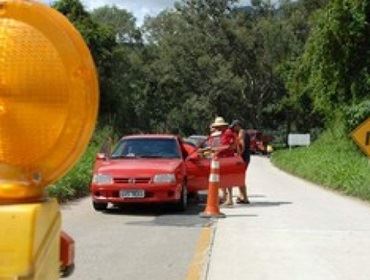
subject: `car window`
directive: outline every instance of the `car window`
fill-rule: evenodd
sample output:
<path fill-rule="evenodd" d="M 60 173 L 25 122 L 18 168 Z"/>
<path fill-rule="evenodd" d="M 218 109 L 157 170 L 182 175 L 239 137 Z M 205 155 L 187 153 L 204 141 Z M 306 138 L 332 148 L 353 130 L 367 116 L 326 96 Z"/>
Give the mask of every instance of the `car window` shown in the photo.
<path fill-rule="evenodd" d="M 143 138 L 136 138 L 134 139 L 127 139 L 121 140 L 117 146 L 112 154 L 111 159 L 119 158 L 181 158 L 181 153 L 177 141 L 174 139 Z"/>
<path fill-rule="evenodd" d="M 208 140 L 207 142 L 208 137 L 206 136 L 199 136 L 193 135 L 195 136 L 189 136 L 186 140 L 187 142 L 192 143 L 196 146 L 200 148 L 204 148 L 208 147 Z"/>

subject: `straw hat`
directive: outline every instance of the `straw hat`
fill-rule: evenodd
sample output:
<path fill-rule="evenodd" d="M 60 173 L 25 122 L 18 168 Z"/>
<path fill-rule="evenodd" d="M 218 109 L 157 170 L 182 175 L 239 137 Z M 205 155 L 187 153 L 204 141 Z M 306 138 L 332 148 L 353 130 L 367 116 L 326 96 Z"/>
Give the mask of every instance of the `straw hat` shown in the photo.
<path fill-rule="evenodd" d="M 212 123 L 212 127 L 228 126 L 228 125 L 227 121 L 226 123 L 223 117 L 216 117 L 216 118 L 213 124 Z"/>

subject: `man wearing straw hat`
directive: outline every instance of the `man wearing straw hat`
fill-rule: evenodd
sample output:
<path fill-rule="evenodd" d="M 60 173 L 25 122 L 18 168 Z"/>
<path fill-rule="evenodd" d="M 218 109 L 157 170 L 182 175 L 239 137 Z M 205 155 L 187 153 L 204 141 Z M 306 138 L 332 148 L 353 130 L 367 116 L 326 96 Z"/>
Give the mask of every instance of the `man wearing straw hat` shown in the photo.
<path fill-rule="evenodd" d="M 210 126 L 216 130 L 211 136 L 210 141 L 211 146 L 228 146 L 229 149 L 222 151 L 219 155 L 226 157 L 230 156 L 234 156 L 236 149 L 237 141 L 235 134 L 232 129 L 229 128 L 229 124 L 225 121 L 223 117 L 216 117 L 214 123 Z M 223 195 L 225 200 L 223 206 L 233 206 L 232 195 L 232 188 L 227 188 Z M 218 137 L 219 141 L 215 141 Z M 217 134 L 217 138 L 215 137 Z"/>

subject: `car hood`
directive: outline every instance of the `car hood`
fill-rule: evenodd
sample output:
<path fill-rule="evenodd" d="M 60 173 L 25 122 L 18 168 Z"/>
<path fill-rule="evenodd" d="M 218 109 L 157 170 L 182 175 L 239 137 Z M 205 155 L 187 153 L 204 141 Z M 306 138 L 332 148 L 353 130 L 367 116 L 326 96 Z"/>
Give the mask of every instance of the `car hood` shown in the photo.
<path fill-rule="evenodd" d="M 143 159 L 121 159 L 117 160 L 111 160 L 104 163 L 97 169 L 97 173 L 104 174 L 108 174 L 113 176 L 117 175 L 121 175 L 137 177 L 150 177 L 156 174 L 161 173 L 173 173 L 182 163 L 182 159 L 157 159 L 153 160 Z"/>

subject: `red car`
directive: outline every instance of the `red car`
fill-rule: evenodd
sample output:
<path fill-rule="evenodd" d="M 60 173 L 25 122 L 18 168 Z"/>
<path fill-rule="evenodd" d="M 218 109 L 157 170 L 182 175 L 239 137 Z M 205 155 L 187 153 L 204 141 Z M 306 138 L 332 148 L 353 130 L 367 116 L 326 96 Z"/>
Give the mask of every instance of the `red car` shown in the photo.
<path fill-rule="evenodd" d="M 274 139 L 271 135 L 266 135 L 264 134 L 260 131 L 252 129 L 249 129 L 245 132 L 247 132 L 250 138 L 250 151 L 254 154 L 259 153 L 266 154 L 268 153 L 268 149 L 267 147 L 269 143 Z"/>
<path fill-rule="evenodd" d="M 206 190 L 208 186 L 208 180 L 210 169 L 210 159 L 202 157 L 194 146 L 183 142 L 178 137 L 171 135 L 137 135 L 122 138 L 112 153 L 109 157 L 99 154 L 95 163 L 93 177 L 91 185 L 91 191 L 94 209 L 100 211 L 105 210 L 109 203 L 115 204 L 136 203 L 174 203 L 179 210 L 186 210 L 188 193 L 195 193 L 200 190 Z M 245 165 L 241 157 L 237 155 L 230 157 L 220 157 L 220 183 L 222 188 L 243 185 Z"/>

